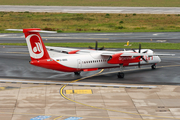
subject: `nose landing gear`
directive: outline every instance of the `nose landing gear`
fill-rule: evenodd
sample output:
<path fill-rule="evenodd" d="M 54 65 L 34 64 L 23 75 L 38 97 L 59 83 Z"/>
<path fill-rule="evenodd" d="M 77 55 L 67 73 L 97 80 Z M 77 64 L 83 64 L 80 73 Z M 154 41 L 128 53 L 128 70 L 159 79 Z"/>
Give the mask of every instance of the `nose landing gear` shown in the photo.
<path fill-rule="evenodd" d="M 123 64 L 119 64 L 120 66 L 120 72 L 118 72 L 117 77 L 120 78 L 124 78 L 124 73 L 122 72 L 123 70 Z"/>

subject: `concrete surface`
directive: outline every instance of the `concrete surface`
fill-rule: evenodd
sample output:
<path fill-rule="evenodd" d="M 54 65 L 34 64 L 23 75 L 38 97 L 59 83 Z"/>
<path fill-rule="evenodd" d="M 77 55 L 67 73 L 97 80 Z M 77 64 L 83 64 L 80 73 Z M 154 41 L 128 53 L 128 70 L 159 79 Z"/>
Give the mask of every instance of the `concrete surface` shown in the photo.
<path fill-rule="evenodd" d="M 60 85 L 44 85 L 22 84 L 4 83 L 0 83 L 1 87 L 10 85 L 11 89 L 0 90 L 0 118 L 3 120 L 29 120 L 40 115 L 45 116 L 52 116 L 45 120 L 63 120 L 70 117 L 83 117 L 80 119 L 87 120 L 131 120 L 140 120 L 153 119 L 158 120 L 163 119 L 171 120 L 176 119 L 180 119 L 180 86 L 172 85 L 157 85 L 157 88 L 151 89 L 139 89 L 117 88 L 89 87 L 68 86 L 63 89 L 63 95 L 61 95 L 59 91 L 62 86 Z M 65 94 L 65 90 L 71 90 L 91 89 L 93 94 Z M 64 94 L 67 98 L 63 98 Z"/>

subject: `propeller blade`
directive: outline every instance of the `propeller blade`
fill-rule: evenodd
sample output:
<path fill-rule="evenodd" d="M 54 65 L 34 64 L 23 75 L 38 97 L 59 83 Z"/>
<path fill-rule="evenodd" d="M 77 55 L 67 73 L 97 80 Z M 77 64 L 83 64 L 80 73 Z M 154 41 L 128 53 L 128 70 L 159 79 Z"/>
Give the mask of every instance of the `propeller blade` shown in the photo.
<path fill-rule="evenodd" d="M 104 50 L 104 46 L 98 49 L 99 50 Z"/>
<path fill-rule="evenodd" d="M 98 46 L 98 42 L 96 40 L 95 50 L 99 49 L 97 48 Z"/>
<path fill-rule="evenodd" d="M 149 51 L 147 50 L 142 53 L 147 53 Z"/>
<path fill-rule="evenodd" d="M 93 47 L 89 46 L 90 49 L 93 49 Z"/>
<path fill-rule="evenodd" d="M 137 52 L 133 49 L 130 50 L 134 50 L 132 51 Z"/>
<path fill-rule="evenodd" d="M 148 62 L 148 61 L 142 57 L 141 57 L 147 64 Z"/>
<path fill-rule="evenodd" d="M 139 53 L 141 53 L 141 44 L 139 44 Z"/>

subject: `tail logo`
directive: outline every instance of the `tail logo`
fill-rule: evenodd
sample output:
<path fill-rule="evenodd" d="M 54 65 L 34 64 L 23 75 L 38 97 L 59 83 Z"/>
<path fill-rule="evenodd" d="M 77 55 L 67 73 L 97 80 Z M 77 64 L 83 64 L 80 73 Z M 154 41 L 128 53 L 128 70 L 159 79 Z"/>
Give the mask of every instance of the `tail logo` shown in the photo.
<path fill-rule="evenodd" d="M 39 42 L 35 42 L 36 46 L 36 47 L 33 48 L 33 52 L 35 53 L 40 52 L 42 52 L 42 47 L 40 43 Z"/>
<path fill-rule="evenodd" d="M 28 46 L 29 52 L 31 57 L 37 59 L 42 58 L 44 54 L 44 51 L 42 45 L 41 39 L 38 35 L 34 34 L 29 35 L 26 39 L 26 41 Z"/>

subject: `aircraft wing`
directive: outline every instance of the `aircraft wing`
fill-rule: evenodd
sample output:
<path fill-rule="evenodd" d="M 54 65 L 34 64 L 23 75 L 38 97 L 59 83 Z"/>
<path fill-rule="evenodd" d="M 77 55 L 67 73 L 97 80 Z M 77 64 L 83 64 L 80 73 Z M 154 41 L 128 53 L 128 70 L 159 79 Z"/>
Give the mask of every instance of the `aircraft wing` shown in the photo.
<path fill-rule="evenodd" d="M 71 54 L 75 54 L 78 53 L 76 54 L 84 53 L 88 53 L 94 51 L 92 48 L 92 50 L 90 49 L 80 49 L 72 48 L 60 47 L 56 47 L 46 46 L 46 48 L 49 52 L 50 51 L 61 53 Z"/>
<path fill-rule="evenodd" d="M 161 55 L 161 56 L 164 55 L 162 56 L 169 55 L 174 55 L 172 54 L 155 54 L 152 52 L 148 53 L 144 53 L 130 52 L 126 52 L 112 53 L 114 52 L 110 53 L 106 52 L 108 53 L 103 53 L 100 55 L 104 56 L 109 57 L 108 62 L 110 64 L 116 64 L 125 63 L 123 64 L 130 63 L 135 63 L 140 62 L 140 57 L 143 61 L 148 62 L 148 60 L 144 58 L 144 56 L 149 57 Z"/>
<path fill-rule="evenodd" d="M 145 55 L 150 57 L 153 56 L 174 56 L 176 54 L 160 54 L 146 53 L 124 53 L 120 56 L 131 56 L 135 57 L 140 56 L 144 56 Z"/>
<path fill-rule="evenodd" d="M 175 54 L 153 54 L 151 55 L 147 55 L 150 56 L 175 56 Z"/>
<path fill-rule="evenodd" d="M 46 49 L 49 51 L 51 51 L 63 53 L 68 53 L 66 54 L 79 51 L 79 49 L 71 48 L 60 47 L 56 47 L 46 46 Z"/>
<path fill-rule="evenodd" d="M 117 54 L 118 54 L 123 57 L 130 56 L 135 56 L 133 57 L 148 55 L 144 53 L 132 53 L 126 52 L 128 53 L 124 52 L 116 53 L 118 52 L 113 52 L 111 53 L 103 53 L 100 55 L 105 56 L 111 56 Z"/>
<path fill-rule="evenodd" d="M 130 56 L 134 57 L 143 56 L 145 55 L 150 57 L 153 56 L 173 56 L 176 54 L 160 54 L 146 53 L 134 53 L 126 52 L 128 53 L 124 52 L 121 52 L 123 53 L 119 56 L 125 57 L 128 56 L 126 57 Z M 117 54 L 117 52 L 113 52 L 111 53 L 103 53 L 100 55 L 105 56 L 111 56 Z M 120 54 L 119 52 L 118 54 Z"/>

